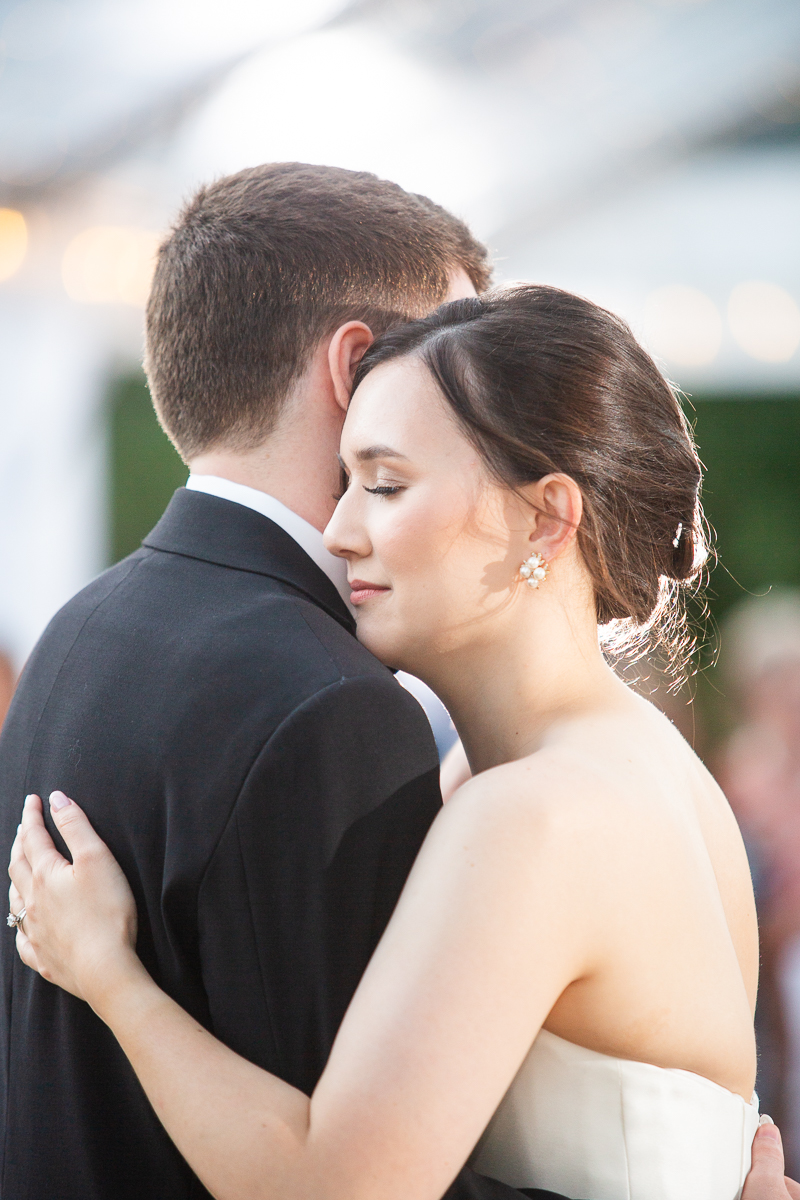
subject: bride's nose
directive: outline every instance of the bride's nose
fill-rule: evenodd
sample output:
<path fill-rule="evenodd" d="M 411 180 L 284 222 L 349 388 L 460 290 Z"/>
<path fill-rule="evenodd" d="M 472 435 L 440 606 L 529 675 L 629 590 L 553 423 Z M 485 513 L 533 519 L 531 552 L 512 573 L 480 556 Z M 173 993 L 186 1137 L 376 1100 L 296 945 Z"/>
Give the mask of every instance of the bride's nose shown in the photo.
<path fill-rule="evenodd" d="M 325 547 L 333 554 L 347 559 L 366 558 L 371 552 L 371 544 L 365 527 L 359 515 L 352 486 L 341 498 L 323 534 Z"/>

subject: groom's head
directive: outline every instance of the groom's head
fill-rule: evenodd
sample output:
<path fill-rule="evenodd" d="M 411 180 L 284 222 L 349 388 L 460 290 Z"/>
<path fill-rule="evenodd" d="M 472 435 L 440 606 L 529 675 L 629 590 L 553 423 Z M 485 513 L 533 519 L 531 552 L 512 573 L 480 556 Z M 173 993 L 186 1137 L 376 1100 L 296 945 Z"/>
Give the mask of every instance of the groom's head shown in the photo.
<path fill-rule="evenodd" d="M 428 313 L 451 295 L 453 282 L 482 291 L 490 282 L 485 250 L 461 222 L 430 201 L 367 173 L 285 162 L 251 168 L 201 189 L 186 207 L 160 251 L 147 312 L 146 369 L 161 422 L 187 461 L 216 448 L 245 452 L 262 443 L 275 428 L 289 398 L 321 344 L 349 322 L 363 322 L 376 336 L 397 323 Z"/>

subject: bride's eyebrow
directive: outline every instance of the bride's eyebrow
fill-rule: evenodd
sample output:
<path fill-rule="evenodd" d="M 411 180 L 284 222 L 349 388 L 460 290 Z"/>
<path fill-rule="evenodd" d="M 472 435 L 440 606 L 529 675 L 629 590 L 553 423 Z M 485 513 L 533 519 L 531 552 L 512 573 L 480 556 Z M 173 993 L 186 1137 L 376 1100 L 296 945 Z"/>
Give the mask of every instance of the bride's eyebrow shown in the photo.
<path fill-rule="evenodd" d="M 406 456 L 388 446 L 379 444 L 355 451 L 355 457 L 358 461 L 363 462 L 370 461 L 381 458 L 389 458 L 402 459 L 408 461 Z"/>

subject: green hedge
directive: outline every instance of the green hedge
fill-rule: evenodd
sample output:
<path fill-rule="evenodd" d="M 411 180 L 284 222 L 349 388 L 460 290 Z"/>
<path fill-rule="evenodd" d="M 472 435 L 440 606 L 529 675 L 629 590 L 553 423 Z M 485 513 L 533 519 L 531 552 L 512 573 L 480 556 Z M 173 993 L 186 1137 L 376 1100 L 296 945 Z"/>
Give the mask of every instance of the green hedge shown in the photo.
<path fill-rule="evenodd" d="M 135 374 L 118 378 L 111 387 L 109 398 L 110 444 L 109 479 L 110 535 L 109 539 L 110 561 L 115 562 L 137 549 L 142 539 L 157 522 L 175 489 L 185 483 L 188 471 L 161 428 L 155 416 L 144 375 Z"/>
<path fill-rule="evenodd" d="M 729 399 L 712 398 L 694 399 L 686 411 L 693 421 L 701 458 L 705 466 L 704 505 L 709 520 L 716 533 L 720 562 L 711 576 L 710 601 L 713 614 L 718 619 L 736 601 L 748 593 L 761 594 L 774 584 L 800 585 L 800 396 L 769 398 L 749 396 Z"/>

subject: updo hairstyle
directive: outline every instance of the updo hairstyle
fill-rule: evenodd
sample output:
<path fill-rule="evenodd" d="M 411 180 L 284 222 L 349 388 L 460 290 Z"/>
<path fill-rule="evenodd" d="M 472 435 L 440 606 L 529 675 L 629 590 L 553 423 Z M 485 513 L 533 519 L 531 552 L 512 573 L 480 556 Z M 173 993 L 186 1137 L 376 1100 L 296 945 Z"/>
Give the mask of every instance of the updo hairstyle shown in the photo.
<path fill-rule="evenodd" d="M 375 341 L 357 367 L 354 388 L 378 365 L 410 355 L 426 364 L 459 424 L 498 483 L 515 490 L 558 471 L 571 476 L 582 491 L 584 510 L 576 538 L 594 585 L 597 616 L 606 650 L 634 657 L 655 649 L 676 679 L 683 676 L 691 651 L 683 592 L 698 581 L 708 556 L 700 501 L 701 467 L 690 431 L 675 393 L 622 319 L 577 295 L 543 285 L 519 285 L 446 304 L 429 316 L 386 333 Z"/>

